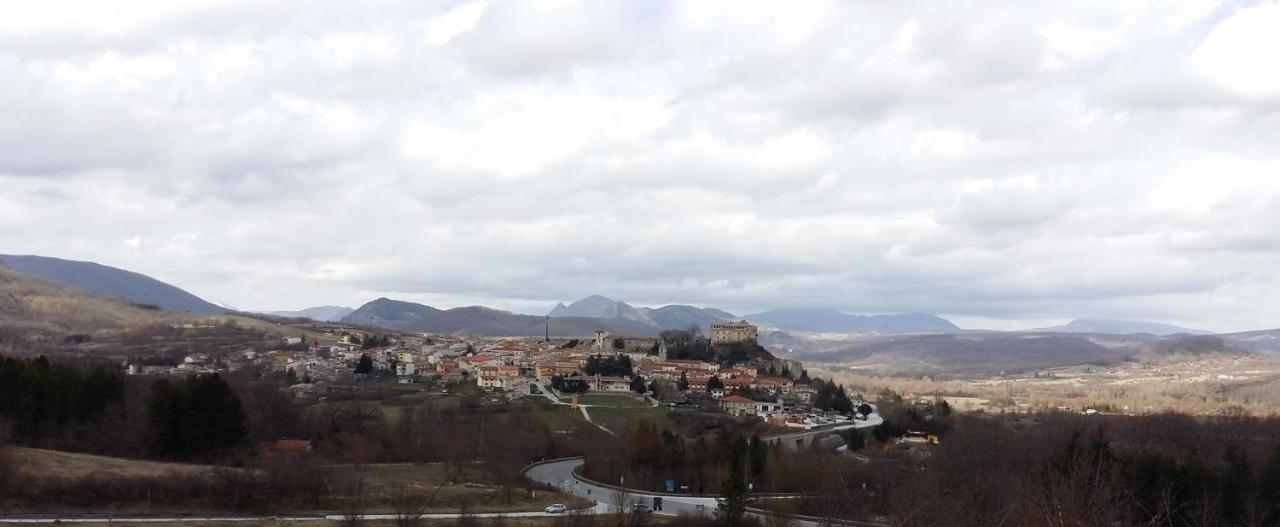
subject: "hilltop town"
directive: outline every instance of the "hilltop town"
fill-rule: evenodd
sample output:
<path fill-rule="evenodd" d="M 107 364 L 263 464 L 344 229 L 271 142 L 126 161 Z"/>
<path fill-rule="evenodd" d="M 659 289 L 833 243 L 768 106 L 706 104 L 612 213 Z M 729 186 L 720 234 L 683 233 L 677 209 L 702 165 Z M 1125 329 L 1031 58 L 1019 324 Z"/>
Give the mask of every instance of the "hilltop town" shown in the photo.
<path fill-rule="evenodd" d="M 581 338 L 483 337 L 425 334 L 380 334 L 342 326 L 311 325 L 317 336 L 289 336 L 265 350 L 249 349 L 218 355 L 198 352 L 184 357 L 177 365 L 148 365 L 135 359 L 126 365 L 129 375 L 185 375 L 238 371 L 246 368 L 285 375 L 293 381 L 288 389 L 299 402 L 323 402 L 336 391 L 344 392 L 393 383 L 443 391 L 471 385 L 509 401 L 529 397 L 544 397 L 558 404 L 577 405 L 577 396 L 585 394 L 628 394 L 657 406 L 721 411 L 735 417 L 761 417 L 769 426 L 807 428 L 867 417 L 871 410 L 860 413 L 853 410 L 864 403 L 814 406 L 817 387 L 798 360 L 775 358 L 756 343 L 757 327 L 745 321 L 714 323 L 705 339 L 693 328 L 671 338 L 615 336 L 603 331 Z M 695 346 L 700 342 L 712 356 L 703 359 L 677 358 L 672 346 Z M 755 357 L 743 360 L 731 350 L 756 349 Z"/>

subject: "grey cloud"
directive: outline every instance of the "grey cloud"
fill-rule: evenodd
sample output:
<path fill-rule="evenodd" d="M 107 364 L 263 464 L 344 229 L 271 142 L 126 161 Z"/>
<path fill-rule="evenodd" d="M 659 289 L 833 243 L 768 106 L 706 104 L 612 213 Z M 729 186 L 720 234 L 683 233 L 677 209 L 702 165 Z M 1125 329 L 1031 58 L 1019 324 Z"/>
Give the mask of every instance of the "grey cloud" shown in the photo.
<path fill-rule="evenodd" d="M 744 312 L 781 306 L 825 306 L 865 312 L 925 311 L 965 317 L 1038 320 L 1082 315 L 1156 319 L 1225 330 L 1267 326 L 1280 318 L 1280 284 L 1265 272 L 1280 263 L 1276 239 L 1280 124 L 1274 96 L 1237 93 L 1189 60 L 1206 33 L 1233 14 L 1198 5 L 992 3 L 978 9 L 932 3 L 741 4 L 727 10 L 679 2 L 584 3 L 553 10 L 525 2 L 488 2 L 474 23 L 439 44 L 424 35 L 461 3 L 316 4 L 303 11 L 274 1 L 137 13 L 117 32 L 74 20 L 0 33 L 0 108 L 0 250 L 89 259 L 145 272 L 232 305 L 283 308 L 359 303 L 384 295 L 450 305 L 541 306 L 600 291 L 640 304 L 693 303 Z"/>

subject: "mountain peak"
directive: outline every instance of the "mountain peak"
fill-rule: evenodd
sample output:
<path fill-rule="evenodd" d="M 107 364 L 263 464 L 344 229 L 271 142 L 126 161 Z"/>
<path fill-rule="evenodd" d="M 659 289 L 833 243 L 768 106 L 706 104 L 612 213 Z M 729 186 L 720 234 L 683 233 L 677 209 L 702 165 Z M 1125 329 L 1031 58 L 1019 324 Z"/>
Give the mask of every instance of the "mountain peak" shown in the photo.
<path fill-rule="evenodd" d="M 548 321 L 542 316 L 522 315 L 482 306 L 468 306 L 443 310 L 411 302 L 392 300 L 383 298 L 367 303 L 341 319 L 343 323 L 390 328 L 405 331 L 500 336 L 542 336 L 548 329 Z M 615 319 L 609 320 L 579 317 L 563 317 L 549 321 L 550 334 L 558 336 L 578 336 L 591 335 L 600 330 L 607 331 L 613 334 L 629 336 L 652 336 L 657 334 L 657 328 L 635 321 Z"/>
<path fill-rule="evenodd" d="M 623 302 L 614 300 L 602 295 L 591 295 L 566 306 L 562 303 L 558 304 L 548 315 L 552 317 L 580 317 L 609 319 L 616 318 L 640 321 L 646 320 L 642 312 Z"/>
<path fill-rule="evenodd" d="M 636 308 L 626 303 L 602 295 L 594 294 L 567 305 L 560 303 L 550 311 L 549 317 L 578 317 L 635 322 L 662 329 L 684 329 L 696 324 L 706 330 L 711 323 L 735 318 L 730 313 L 714 309 L 705 309 L 684 305 L 669 305 L 657 308 Z"/>

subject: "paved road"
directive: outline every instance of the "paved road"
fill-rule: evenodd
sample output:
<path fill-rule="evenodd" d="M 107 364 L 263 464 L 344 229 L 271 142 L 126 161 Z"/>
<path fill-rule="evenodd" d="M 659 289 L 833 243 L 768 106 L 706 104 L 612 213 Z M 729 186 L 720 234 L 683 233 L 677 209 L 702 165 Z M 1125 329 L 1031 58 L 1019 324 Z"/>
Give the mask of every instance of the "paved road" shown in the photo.
<path fill-rule="evenodd" d="M 342 515 L 300 515 L 296 516 L 217 516 L 199 517 L 195 516 L 179 517 L 150 517 L 104 516 L 67 517 L 49 516 L 0 517 L 0 524 L 10 523 L 15 524 L 92 523 L 120 522 L 131 523 L 190 522 L 229 522 L 272 521 L 295 522 L 324 521 L 339 521 L 346 518 Z M 510 512 L 508 513 L 477 513 L 471 515 L 478 518 L 551 517 L 556 515 L 539 512 Z M 457 519 L 461 514 L 453 513 L 423 514 L 422 519 Z M 396 514 L 367 514 L 360 517 L 366 520 L 395 520 Z"/>
<path fill-rule="evenodd" d="M 573 470 L 584 463 L 581 458 L 567 458 L 538 465 L 529 470 L 526 475 L 532 480 L 554 486 L 567 493 L 599 501 L 594 510 L 596 513 L 617 512 L 623 506 L 637 503 L 652 506 L 654 497 L 659 494 L 633 490 L 626 493 L 592 484 L 577 477 Z M 655 513 L 666 515 L 692 514 L 714 516 L 717 505 L 716 498 L 707 497 L 677 496 L 663 494 L 663 510 Z M 852 527 L 885 527 L 877 523 L 845 521 L 835 523 Z M 819 527 L 822 522 L 798 519 L 793 523 L 797 527 Z M 765 519 L 762 515 L 759 519 L 763 523 Z"/>
<path fill-rule="evenodd" d="M 637 503 L 652 506 L 655 494 L 636 491 L 622 493 L 616 490 L 595 485 L 579 479 L 574 475 L 574 469 L 583 464 L 582 458 L 569 458 L 539 465 L 530 469 L 527 475 L 532 480 L 554 486 L 565 492 L 601 502 L 597 509 L 611 512 L 619 510 L 619 507 Z M 684 513 L 691 514 L 713 514 L 716 507 L 716 498 L 707 498 L 663 495 L 663 510 L 658 514 L 675 515 Z"/>

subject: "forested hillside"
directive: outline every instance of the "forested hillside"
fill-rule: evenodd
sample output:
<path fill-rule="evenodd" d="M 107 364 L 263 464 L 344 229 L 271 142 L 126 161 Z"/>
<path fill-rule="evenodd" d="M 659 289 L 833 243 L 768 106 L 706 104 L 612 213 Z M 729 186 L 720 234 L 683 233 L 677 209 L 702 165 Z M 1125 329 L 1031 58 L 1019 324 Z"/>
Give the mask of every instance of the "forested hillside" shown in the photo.
<path fill-rule="evenodd" d="M 180 323 L 194 319 L 194 315 L 169 312 L 69 289 L 0 265 L 0 353 L 37 352 L 51 349 L 70 339 L 90 338 L 148 326 Z"/>

